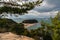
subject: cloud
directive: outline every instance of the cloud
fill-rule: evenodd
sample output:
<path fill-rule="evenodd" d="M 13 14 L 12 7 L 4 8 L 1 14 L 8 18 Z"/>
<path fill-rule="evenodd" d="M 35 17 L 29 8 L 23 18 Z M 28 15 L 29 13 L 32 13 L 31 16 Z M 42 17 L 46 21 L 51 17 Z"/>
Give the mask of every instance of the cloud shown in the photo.
<path fill-rule="evenodd" d="M 51 17 L 49 16 L 54 17 L 57 15 L 58 11 L 57 11 L 45 12 L 41 13 L 37 11 L 33 10 L 32 10 L 27 13 L 29 14 L 22 15 L 18 15 L 18 17 L 13 16 L 15 15 L 11 16 L 9 14 L 8 18 L 13 19 L 17 19 L 15 18 L 20 19 L 18 18 L 25 19 L 31 19 L 42 18 L 49 18 Z"/>
<path fill-rule="evenodd" d="M 42 4 L 40 5 L 42 6 L 36 7 L 33 9 L 39 12 L 45 12 L 56 11 L 60 11 L 60 0 L 44 0 Z"/>
<path fill-rule="evenodd" d="M 45 18 L 52 16 L 53 18 L 60 9 L 60 0 L 44 0 L 43 3 L 40 4 L 42 5 L 37 7 L 37 5 L 33 10 L 29 11 L 28 10 L 28 14 L 22 15 L 21 15 L 18 17 L 9 17 L 12 18 L 25 18 L 23 19 L 28 18 L 26 19 L 31 18 L 29 19 L 34 18 L 43 18 L 47 17 Z"/>
<path fill-rule="evenodd" d="M 18 18 L 22 18 L 29 19 L 40 18 L 46 18 L 55 17 L 57 15 L 58 11 L 57 11 L 45 12 L 42 13 L 32 10 L 28 12 L 28 14 L 23 15 Z"/>

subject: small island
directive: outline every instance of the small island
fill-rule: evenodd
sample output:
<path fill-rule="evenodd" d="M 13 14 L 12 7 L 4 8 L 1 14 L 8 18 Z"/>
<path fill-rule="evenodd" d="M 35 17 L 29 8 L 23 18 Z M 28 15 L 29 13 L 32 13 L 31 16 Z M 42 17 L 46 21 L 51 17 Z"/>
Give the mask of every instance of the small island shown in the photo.
<path fill-rule="evenodd" d="M 21 23 L 29 23 L 30 24 L 37 23 L 39 22 L 35 19 L 29 19 L 25 20 Z"/>
<path fill-rule="evenodd" d="M 23 23 L 25 28 L 31 27 L 32 26 L 38 23 L 39 22 L 35 19 L 28 19 L 21 22 Z"/>

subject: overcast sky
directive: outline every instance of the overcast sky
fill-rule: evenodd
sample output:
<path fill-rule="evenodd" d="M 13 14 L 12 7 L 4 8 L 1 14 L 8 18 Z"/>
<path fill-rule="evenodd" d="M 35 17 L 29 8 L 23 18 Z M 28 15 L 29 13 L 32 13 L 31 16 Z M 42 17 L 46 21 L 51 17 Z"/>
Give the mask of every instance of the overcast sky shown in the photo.
<path fill-rule="evenodd" d="M 41 18 L 45 17 L 43 18 L 52 16 L 56 15 L 57 12 L 60 11 L 60 0 L 44 0 L 42 4 L 41 2 L 41 6 L 38 6 L 33 9 L 34 10 L 29 11 L 29 13 L 25 15 L 21 16 L 24 18 L 38 18 L 41 17 L 39 18 L 43 17 Z"/>
<path fill-rule="evenodd" d="M 33 9 L 39 12 L 45 12 L 56 11 L 60 10 L 60 0 L 44 0 L 40 7 L 35 7 L 37 8 Z"/>
<path fill-rule="evenodd" d="M 57 12 L 60 11 L 60 0 L 44 0 L 42 4 L 41 2 L 41 6 L 37 6 L 32 10 L 29 11 L 28 14 L 26 14 L 18 17 L 23 18 L 41 18 L 45 17 L 43 18 L 52 16 L 56 15 Z"/>

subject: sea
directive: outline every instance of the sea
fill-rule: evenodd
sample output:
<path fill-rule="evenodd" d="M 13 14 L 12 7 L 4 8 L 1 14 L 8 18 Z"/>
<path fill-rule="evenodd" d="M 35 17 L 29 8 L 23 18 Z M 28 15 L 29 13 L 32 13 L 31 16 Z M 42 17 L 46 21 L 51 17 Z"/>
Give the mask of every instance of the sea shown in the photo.
<path fill-rule="evenodd" d="M 36 18 L 34 19 L 38 21 L 38 23 L 34 25 L 27 28 L 28 30 L 40 28 L 41 26 L 40 22 L 41 24 L 41 21 L 43 21 L 47 23 L 51 23 L 51 19 L 49 18 Z M 20 18 L 13 18 L 15 19 L 11 19 L 18 23 L 23 23 L 21 22 L 28 19 Z"/>

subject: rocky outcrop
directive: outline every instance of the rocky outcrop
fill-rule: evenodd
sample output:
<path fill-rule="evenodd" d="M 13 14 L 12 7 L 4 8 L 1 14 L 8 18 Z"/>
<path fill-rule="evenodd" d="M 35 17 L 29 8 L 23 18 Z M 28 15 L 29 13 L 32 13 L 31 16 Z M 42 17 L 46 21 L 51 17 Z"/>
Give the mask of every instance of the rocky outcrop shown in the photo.
<path fill-rule="evenodd" d="M 20 35 L 20 36 L 12 33 L 10 32 L 6 33 L 0 33 L 0 40 L 35 40 L 32 38 L 28 38 L 30 37 Z"/>

